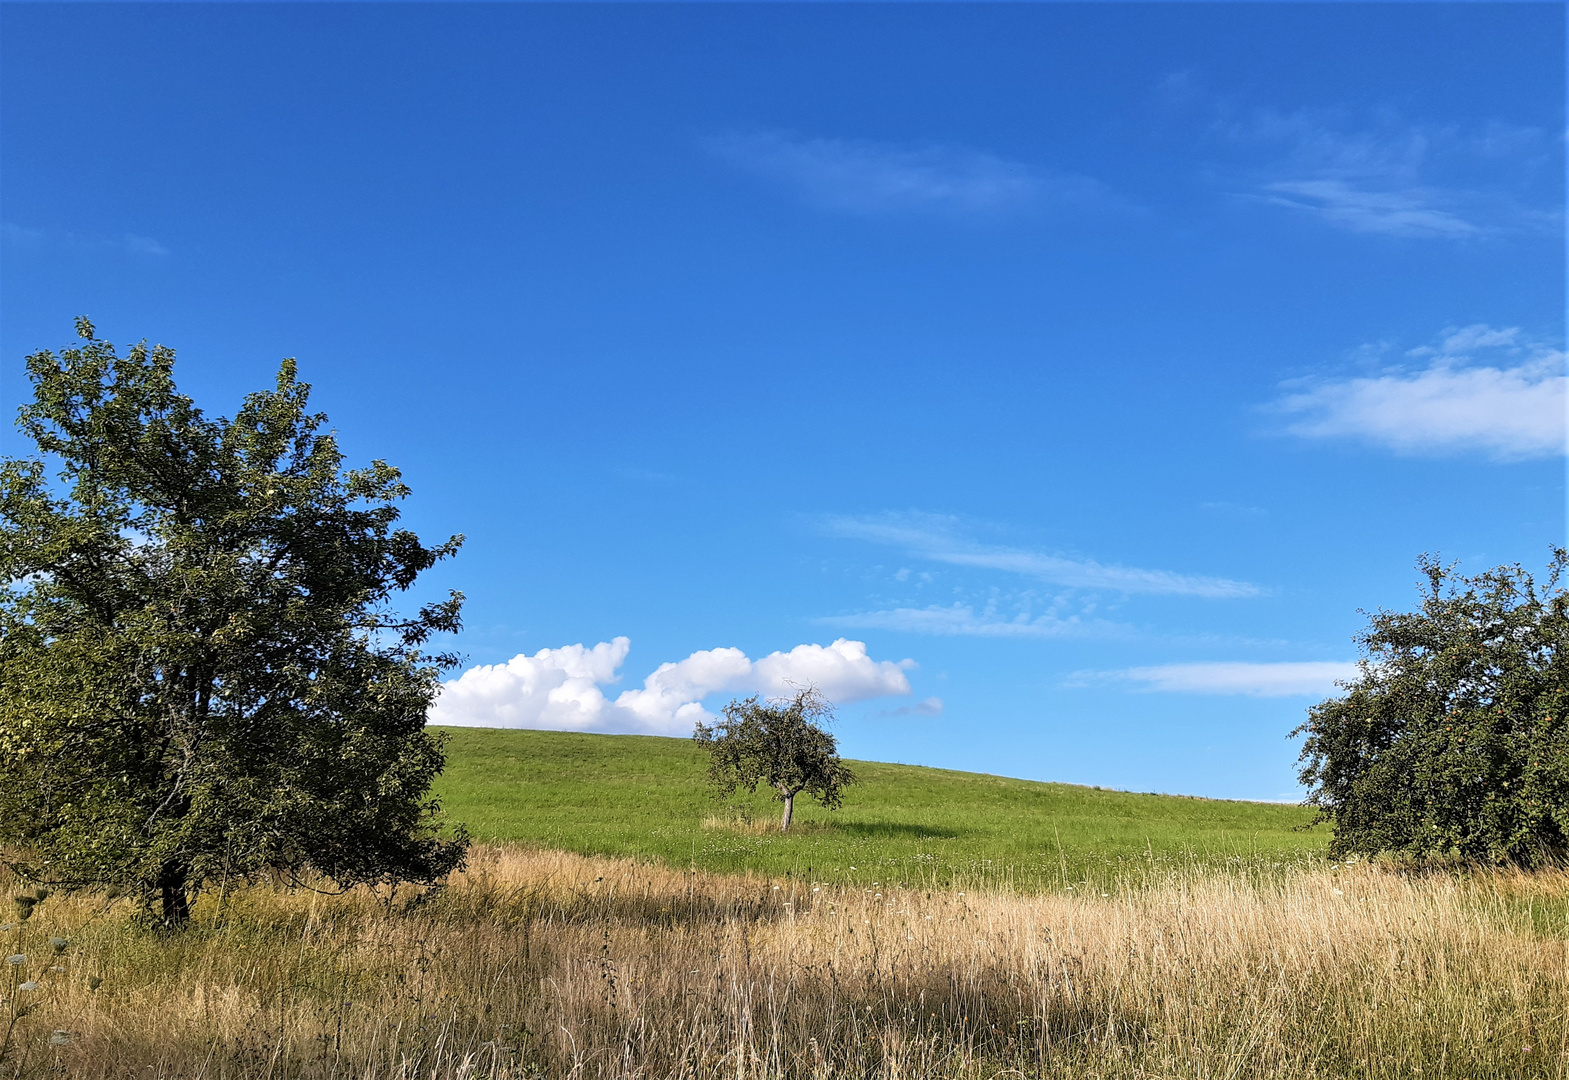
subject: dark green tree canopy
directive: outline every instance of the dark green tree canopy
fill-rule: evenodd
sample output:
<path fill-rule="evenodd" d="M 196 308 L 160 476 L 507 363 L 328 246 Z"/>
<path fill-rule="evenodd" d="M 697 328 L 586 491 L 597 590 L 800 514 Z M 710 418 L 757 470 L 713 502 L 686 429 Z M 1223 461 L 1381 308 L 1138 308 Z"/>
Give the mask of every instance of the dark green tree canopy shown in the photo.
<path fill-rule="evenodd" d="M 697 724 L 693 737 L 710 749 L 709 781 L 719 795 L 729 795 L 740 787 L 754 793 L 760 784 L 773 789 L 775 798 L 784 803 L 781 830 L 790 828 L 795 795 L 805 792 L 830 810 L 841 805 L 843 789 L 856 780 L 838 756 L 836 738 L 822 726 L 833 718 L 832 707 L 812 688 L 805 688 L 786 700 L 763 702 L 756 697 L 729 702 L 715 725 Z"/>
<path fill-rule="evenodd" d="M 294 361 L 283 362 L 274 389 L 249 395 L 233 419 L 210 419 L 174 387 L 172 350 L 136 344 L 122 357 L 79 319 L 80 346 L 26 358 L 35 396 L 18 421 L 42 457 L 0 462 L 0 719 L 0 839 L 18 870 L 31 879 L 72 888 L 111 884 L 137 890 L 172 924 L 185 921 L 191 895 L 206 883 L 272 870 L 294 876 L 312 870 L 342 884 L 433 880 L 462 864 L 464 837 L 442 838 L 429 786 L 444 764 L 441 743 L 423 727 L 440 669 L 454 658 L 423 653 L 430 635 L 459 628 L 460 593 L 401 618 L 391 608 L 391 598 L 462 543 L 459 536 L 431 548 L 396 523 L 406 490 L 396 469 L 380 461 L 348 471 L 323 415 L 307 412 L 308 385 L 297 381 Z"/>
<path fill-rule="evenodd" d="M 1542 587 L 1520 566 L 1503 566 L 1469 578 L 1427 557 L 1418 564 L 1428 581 L 1419 612 L 1377 612 L 1358 639 L 1365 652 L 1359 677 L 1345 686 L 1345 694 L 1316 705 L 1296 734 L 1305 735 L 1300 776 L 1321 819 L 1333 823 L 1335 854 L 1395 852 L 1411 857 L 1536 864 L 1565 855 L 1569 834 L 1569 593 L 1561 584 L 1569 553 L 1555 548 L 1548 579 Z"/>

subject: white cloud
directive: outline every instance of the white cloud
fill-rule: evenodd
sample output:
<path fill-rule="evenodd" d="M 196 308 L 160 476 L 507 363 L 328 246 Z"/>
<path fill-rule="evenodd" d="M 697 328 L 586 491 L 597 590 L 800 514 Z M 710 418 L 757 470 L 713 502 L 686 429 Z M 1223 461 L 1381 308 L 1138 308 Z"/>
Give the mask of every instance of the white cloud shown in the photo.
<path fill-rule="evenodd" d="M 1244 695 L 1257 697 L 1324 696 L 1334 693 L 1338 682 L 1355 678 L 1360 670 L 1355 662 L 1321 661 L 1262 663 L 1236 662 L 1186 663 L 1133 668 L 1114 672 L 1080 673 L 1078 681 L 1098 681 L 1107 678 L 1143 683 L 1145 689 L 1154 691 L 1219 695 Z"/>
<path fill-rule="evenodd" d="M 1480 324 L 1446 331 L 1436 345 L 1408 351 L 1407 358 L 1427 361 L 1422 367 L 1397 367 L 1366 376 L 1298 383 L 1272 407 L 1275 411 L 1299 417 L 1286 428 L 1289 433 L 1310 438 L 1358 438 L 1404 453 L 1481 452 L 1501 461 L 1557 456 L 1565 454 L 1569 387 L 1563 351 L 1525 340 L 1517 328 L 1497 329 Z"/>
<path fill-rule="evenodd" d="M 678 662 L 662 664 L 644 680 L 643 687 L 624 691 L 611 701 L 601 687 L 613 683 L 630 650 L 629 638 L 619 637 L 588 648 L 581 644 L 516 656 L 505 664 L 477 666 L 444 683 L 428 722 L 447 725 L 687 735 L 696 722 L 715 719 L 702 705 L 705 698 L 716 693 L 786 696 L 810 684 L 836 705 L 885 696 L 905 696 L 912 693 L 905 671 L 915 663 L 871 660 L 864 643 L 840 638 L 828 645 L 805 644 L 752 661 L 738 648 L 722 648 L 697 652 Z"/>
<path fill-rule="evenodd" d="M 971 541 L 958 534 L 956 519 L 932 515 L 902 514 L 867 517 L 834 517 L 825 520 L 824 529 L 831 535 L 896 546 L 913 555 L 953 565 L 1006 571 L 1065 586 L 1109 590 L 1127 593 L 1186 595 L 1215 598 L 1252 597 L 1264 592 L 1258 586 L 1234 580 L 1123 566 Z"/>
<path fill-rule="evenodd" d="M 965 213 L 1000 213 L 1042 204 L 1088 206 L 1117 204 L 1117 200 L 1102 184 L 1086 177 L 1048 172 L 976 150 L 945 146 L 908 147 L 853 139 L 805 138 L 774 132 L 729 135 L 709 142 L 710 151 L 729 164 L 793 187 L 812 202 L 831 209 L 860 213 L 919 210 L 936 210 Z"/>
<path fill-rule="evenodd" d="M 828 646 L 802 644 L 787 653 L 775 652 L 755 662 L 747 688 L 759 690 L 766 695 L 783 696 L 804 685 L 813 685 L 832 702 L 848 702 L 883 696 L 908 695 L 911 691 L 905 671 L 915 666 L 913 660 L 877 662 L 869 659 L 865 643 L 840 638 Z"/>

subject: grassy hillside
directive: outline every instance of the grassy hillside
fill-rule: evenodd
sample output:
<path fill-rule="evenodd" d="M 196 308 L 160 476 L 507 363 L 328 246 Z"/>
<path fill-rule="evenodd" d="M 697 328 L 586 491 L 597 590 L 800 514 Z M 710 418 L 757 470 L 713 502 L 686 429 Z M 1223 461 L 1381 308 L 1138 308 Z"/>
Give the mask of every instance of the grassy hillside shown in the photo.
<path fill-rule="evenodd" d="M 705 753 L 689 740 L 533 731 L 452 728 L 447 771 L 437 786 L 452 820 L 466 823 L 477 839 L 519 841 L 589 854 L 653 857 L 673 866 L 806 877 L 811 880 L 1056 887 L 1128 878 L 1129 874 L 1186 863 L 1249 865 L 1264 869 L 1315 857 L 1327 842 L 1326 830 L 1293 831 L 1312 816 L 1301 807 L 1130 793 L 885 763 L 852 762 L 861 782 L 849 791 L 844 809 L 831 813 L 803 800 L 790 835 L 769 830 L 779 807 L 764 795 L 719 804 L 704 787 Z"/>

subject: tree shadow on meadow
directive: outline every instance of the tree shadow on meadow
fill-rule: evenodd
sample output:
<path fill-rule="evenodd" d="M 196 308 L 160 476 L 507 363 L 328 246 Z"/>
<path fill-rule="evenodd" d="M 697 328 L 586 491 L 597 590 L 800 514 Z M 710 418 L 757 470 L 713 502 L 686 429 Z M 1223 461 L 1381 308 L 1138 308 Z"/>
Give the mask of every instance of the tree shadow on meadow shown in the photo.
<path fill-rule="evenodd" d="M 936 839 L 957 839 L 962 835 L 958 830 L 923 824 L 919 825 L 887 822 L 838 821 L 836 825 L 838 831 L 870 838 L 907 840 Z"/>

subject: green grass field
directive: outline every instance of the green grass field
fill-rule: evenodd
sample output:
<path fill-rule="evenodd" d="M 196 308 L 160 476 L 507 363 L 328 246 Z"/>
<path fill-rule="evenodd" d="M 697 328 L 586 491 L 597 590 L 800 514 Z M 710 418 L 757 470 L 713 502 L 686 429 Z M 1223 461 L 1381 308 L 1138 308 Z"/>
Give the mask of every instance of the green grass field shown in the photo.
<path fill-rule="evenodd" d="M 1184 864 L 1241 866 L 1265 873 L 1321 857 L 1328 830 L 1295 831 L 1312 818 L 1302 807 L 1123 792 L 887 763 L 851 762 L 861 782 L 849 789 L 843 809 L 831 812 L 799 799 L 795 825 L 787 836 L 767 829 L 779 807 L 764 794 L 719 803 L 704 786 L 705 752 L 689 740 L 537 731 L 451 728 L 448 768 L 436 787 L 451 821 L 466 823 L 477 840 L 519 842 L 591 854 L 653 858 L 673 866 L 821 880 L 1039 889 L 1122 882 Z"/>

